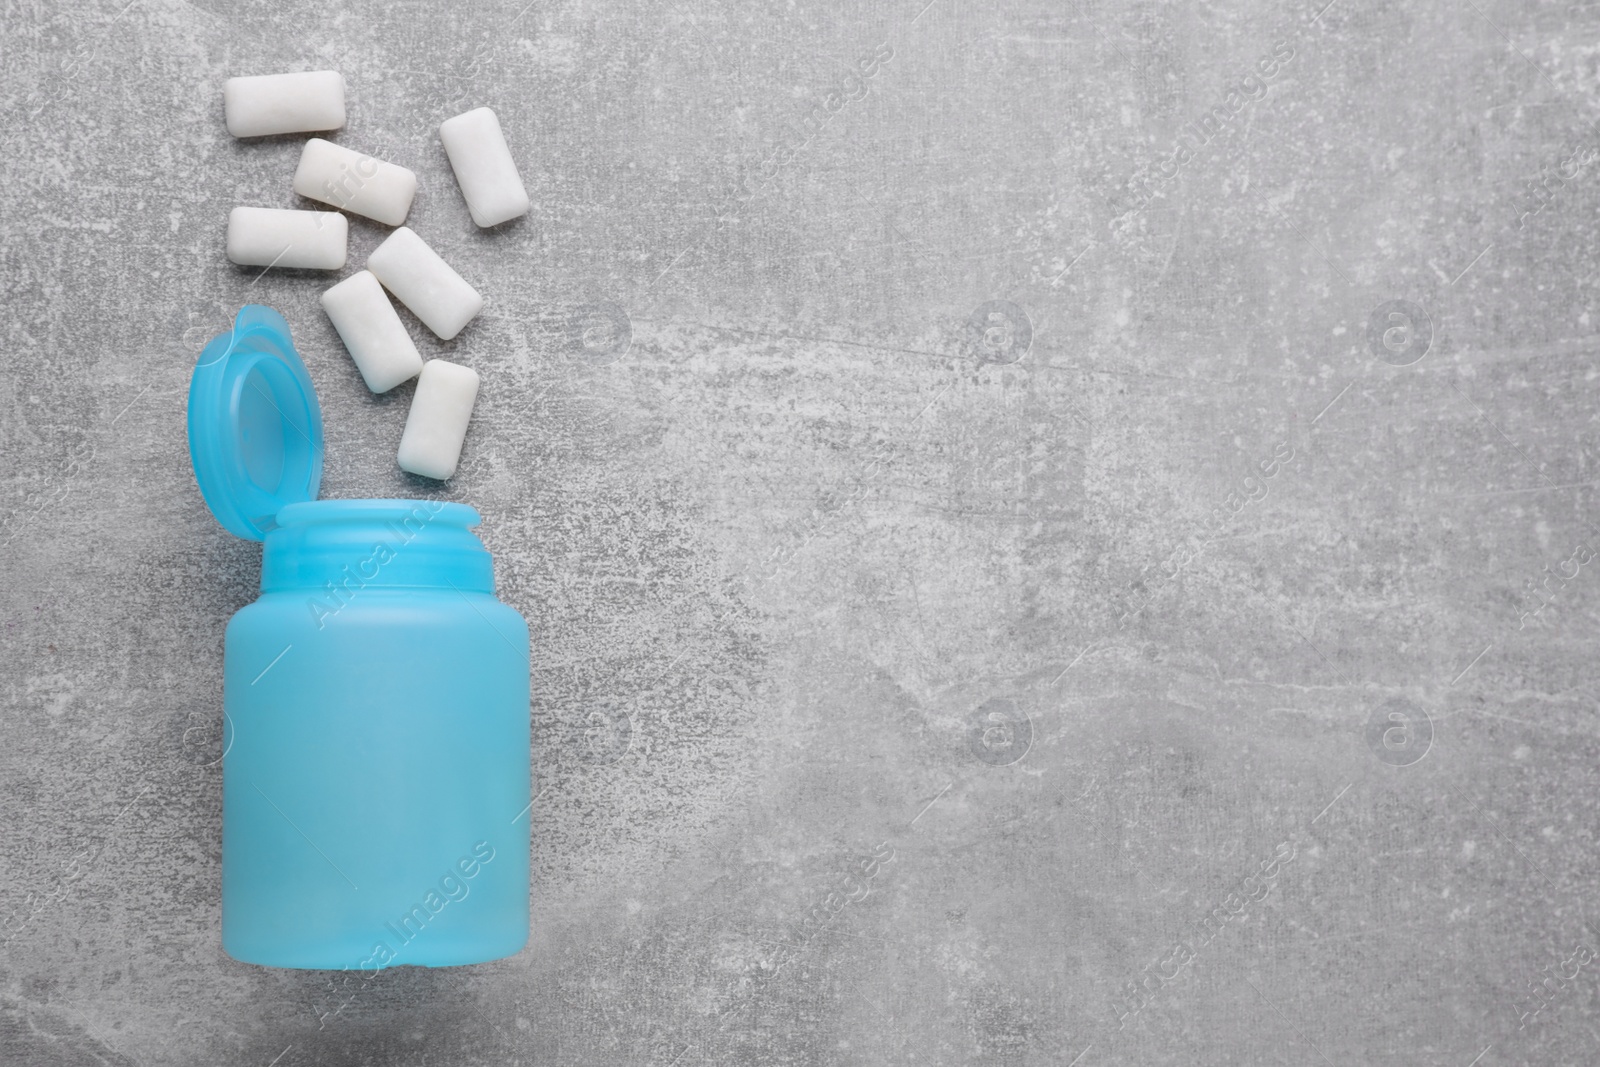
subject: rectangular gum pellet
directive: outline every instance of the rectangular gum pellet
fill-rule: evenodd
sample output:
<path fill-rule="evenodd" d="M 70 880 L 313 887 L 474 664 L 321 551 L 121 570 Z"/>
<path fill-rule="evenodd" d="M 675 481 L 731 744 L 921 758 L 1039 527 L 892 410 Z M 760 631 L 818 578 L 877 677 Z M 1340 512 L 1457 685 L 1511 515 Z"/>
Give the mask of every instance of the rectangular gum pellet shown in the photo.
<path fill-rule="evenodd" d="M 226 243 L 228 259 L 237 264 L 252 266 L 337 270 L 345 265 L 349 222 L 338 212 L 309 211 L 235 206 L 230 213 Z"/>
<path fill-rule="evenodd" d="M 449 119 L 440 125 L 440 137 L 475 224 L 480 227 L 490 227 L 523 215 L 529 210 L 530 203 L 497 117 L 490 108 L 481 107 Z"/>
<path fill-rule="evenodd" d="M 226 128 L 234 137 L 251 137 L 290 133 L 333 130 L 342 127 L 346 120 L 344 79 L 338 71 L 305 72 L 229 78 L 223 86 Z"/>
<path fill-rule="evenodd" d="M 395 227 L 404 222 L 416 192 L 417 180 L 412 170 L 379 160 L 320 138 L 311 138 L 305 143 L 293 181 L 293 190 L 300 195 Z"/>
<path fill-rule="evenodd" d="M 424 367 L 422 357 L 378 281 L 371 272 L 363 270 L 340 282 L 323 293 L 320 302 L 339 334 L 369 389 L 376 393 L 382 393 L 419 374 Z"/>
<path fill-rule="evenodd" d="M 398 450 L 398 465 L 408 472 L 440 480 L 448 479 L 455 472 L 479 386 L 479 375 L 469 368 L 434 358 L 425 364 L 420 375 Z"/>
<path fill-rule="evenodd" d="M 402 226 L 396 230 L 370 254 L 367 267 L 387 289 L 441 339 L 448 340 L 456 336 L 484 305 L 483 297 L 453 269 L 411 229 Z"/>

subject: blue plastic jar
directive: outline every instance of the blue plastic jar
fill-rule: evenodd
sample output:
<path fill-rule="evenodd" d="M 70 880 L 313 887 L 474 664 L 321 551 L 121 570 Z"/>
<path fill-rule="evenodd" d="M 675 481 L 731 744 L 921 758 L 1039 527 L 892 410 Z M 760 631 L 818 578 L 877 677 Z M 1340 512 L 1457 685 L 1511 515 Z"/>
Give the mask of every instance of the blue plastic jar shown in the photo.
<path fill-rule="evenodd" d="M 480 516 L 467 505 L 419 500 L 316 501 L 322 465 L 322 427 L 315 392 L 280 314 L 252 304 L 202 352 L 191 383 L 188 414 L 190 449 L 203 497 L 220 522 L 234 534 L 264 542 L 260 598 L 236 613 L 227 627 L 224 664 L 223 948 L 240 961 L 280 967 L 378 970 L 395 964 L 456 965 L 502 958 L 522 949 L 528 933 L 530 771 L 528 627 L 518 612 L 495 599 L 491 557 L 472 531 Z"/>

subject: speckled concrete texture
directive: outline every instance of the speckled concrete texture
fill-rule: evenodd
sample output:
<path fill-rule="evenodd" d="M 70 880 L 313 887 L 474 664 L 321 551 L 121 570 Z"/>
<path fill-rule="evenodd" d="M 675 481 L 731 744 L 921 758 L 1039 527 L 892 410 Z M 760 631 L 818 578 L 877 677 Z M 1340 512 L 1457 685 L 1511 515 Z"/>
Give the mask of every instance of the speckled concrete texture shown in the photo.
<path fill-rule="evenodd" d="M 0 8 L 0 776 L 0 1065 L 877 1064 L 1590 1065 L 1600 1060 L 1596 626 L 1600 623 L 1595 212 L 1600 211 L 1600 9 L 1512 0 L 1157 3 L 489 2 L 228 5 L 216 0 L 21 0 Z M 198 350 L 247 301 L 274 305 L 290 319 L 325 408 L 327 497 L 424 496 L 476 504 L 504 598 L 534 624 L 533 938 L 516 958 L 465 969 L 393 968 L 374 979 L 243 966 L 219 947 L 221 664 L 225 621 L 256 594 L 260 548 L 223 533 L 199 499 L 185 446 L 184 391 Z M 222 251 L 231 206 L 307 207 L 289 189 L 302 137 L 234 141 L 221 122 L 225 77 L 328 67 L 348 78 L 350 122 L 331 139 L 417 171 L 412 226 L 489 299 L 483 315 L 447 344 L 401 313 L 423 351 L 474 366 L 484 381 L 460 471 L 445 487 L 403 474 L 394 459 L 412 387 L 370 395 L 316 301 L 334 275 L 231 267 Z M 473 226 L 435 133 L 440 120 L 483 104 L 498 110 L 534 202 L 530 215 L 486 232 Z M 352 218 L 349 275 L 388 230 Z"/>

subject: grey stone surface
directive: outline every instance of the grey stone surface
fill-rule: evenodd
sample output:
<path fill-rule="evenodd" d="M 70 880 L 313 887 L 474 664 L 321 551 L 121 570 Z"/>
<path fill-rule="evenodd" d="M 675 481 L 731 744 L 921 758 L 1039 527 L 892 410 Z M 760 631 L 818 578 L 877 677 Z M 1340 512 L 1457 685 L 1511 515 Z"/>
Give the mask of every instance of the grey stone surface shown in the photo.
<path fill-rule="evenodd" d="M 1600 16 L 1593 7 L 1492 0 L 1070 4 L 563 3 L 230 5 L 176 0 L 5 4 L 0 141 L 0 775 L 0 1064 L 275 1064 L 1591 1064 L 1600 1059 L 1596 893 L 1597 351 L 1595 308 Z M 293 324 L 327 415 L 326 497 L 433 495 L 478 505 L 503 592 L 535 625 L 533 940 L 515 959 L 462 970 L 395 969 L 368 983 L 236 964 L 219 943 L 221 639 L 229 615 L 254 597 L 260 549 L 225 535 L 202 506 L 185 453 L 184 393 L 196 352 L 247 301 L 277 306 Z M 328 66 L 348 77 L 351 121 L 334 139 L 415 169 L 422 185 L 410 223 L 490 299 L 485 315 L 447 345 L 407 318 L 425 352 L 473 365 L 485 381 L 460 473 L 442 489 L 394 467 L 410 387 L 370 396 L 315 302 L 326 276 L 232 268 L 221 253 L 231 205 L 289 206 L 298 136 L 237 143 L 222 128 L 224 77 Z M 472 226 L 435 135 L 439 120 L 483 103 L 500 112 L 536 206 L 492 233 Z M 873 850 L 894 856 L 848 904 L 828 897 Z M 351 271 L 386 231 L 353 219 Z M 849 74 L 878 47 L 891 54 L 865 82 Z"/>

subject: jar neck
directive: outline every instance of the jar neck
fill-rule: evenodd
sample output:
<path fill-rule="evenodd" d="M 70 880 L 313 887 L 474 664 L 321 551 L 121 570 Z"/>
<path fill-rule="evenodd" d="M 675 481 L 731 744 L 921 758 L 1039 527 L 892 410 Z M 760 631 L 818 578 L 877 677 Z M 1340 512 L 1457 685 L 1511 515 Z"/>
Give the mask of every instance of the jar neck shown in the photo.
<path fill-rule="evenodd" d="M 347 595 L 366 588 L 428 588 L 493 594 L 492 557 L 472 530 L 481 520 L 475 509 L 462 504 L 425 500 L 325 500 L 291 504 L 277 513 L 277 527 L 266 534 L 261 575 L 261 592 L 329 589 Z"/>

